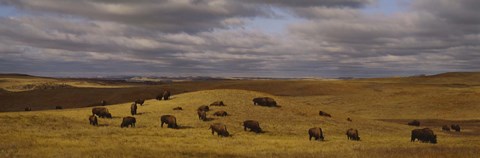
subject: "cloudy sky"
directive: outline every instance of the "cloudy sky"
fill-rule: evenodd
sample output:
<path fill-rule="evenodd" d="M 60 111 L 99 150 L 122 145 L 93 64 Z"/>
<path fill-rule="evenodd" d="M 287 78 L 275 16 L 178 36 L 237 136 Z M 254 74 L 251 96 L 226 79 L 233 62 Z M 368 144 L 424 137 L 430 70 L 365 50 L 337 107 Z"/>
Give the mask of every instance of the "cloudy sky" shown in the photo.
<path fill-rule="evenodd" d="M 217 76 L 307 77 L 334 77 L 347 76 L 364 77 L 395 76 L 437 73 L 455 71 L 480 71 L 480 0 L 259 0 L 58 0 L 0 0 L 0 73 L 23 73 L 52 76 L 158 75 L 163 76 L 187 76 L 192 75 Z"/>

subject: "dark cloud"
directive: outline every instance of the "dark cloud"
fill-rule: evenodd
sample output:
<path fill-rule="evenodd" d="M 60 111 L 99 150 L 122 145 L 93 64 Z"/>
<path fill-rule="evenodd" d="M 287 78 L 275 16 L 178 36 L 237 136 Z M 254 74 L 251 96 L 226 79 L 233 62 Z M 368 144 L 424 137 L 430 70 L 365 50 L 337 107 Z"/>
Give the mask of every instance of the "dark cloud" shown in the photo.
<path fill-rule="evenodd" d="M 0 17 L 0 72 L 19 72 L 51 75 L 57 73 L 75 76 L 81 75 L 138 74 L 174 75 L 255 76 L 330 76 L 360 76 L 369 77 L 373 76 L 396 75 L 479 70 L 480 55 L 480 24 L 478 8 L 480 2 L 473 0 L 450 1 L 446 0 L 424 0 L 412 1 L 406 11 L 389 15 L 364 13 L 361 8 L 373 2 L 369 0 L 304 0 L 294 1 L 272 0 L 248 0 L 242 1 L 216 0 L 212 1 L 196 0 L 142 0 L 138 1 L 122 0 L 118 1 L 96 0 L 72 1 L 40 0 L 0 0 L 0 4 L 15 7 L 21 14 L 9 17 Z M 288 26 L 286 31 L 278 34 L 241 28 L 252 19 L 257 17 L 280 18 L 276 15 L 279 9 L 302 19 Z"/>

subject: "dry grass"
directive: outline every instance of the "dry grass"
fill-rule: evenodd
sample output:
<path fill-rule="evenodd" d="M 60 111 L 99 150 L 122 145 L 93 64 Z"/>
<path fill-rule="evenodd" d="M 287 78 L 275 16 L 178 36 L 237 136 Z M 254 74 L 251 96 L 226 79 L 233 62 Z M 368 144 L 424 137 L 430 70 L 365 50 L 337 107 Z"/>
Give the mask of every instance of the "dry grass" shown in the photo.
<path fill-rule="evenodd" d="M 402 89 L 391 87 L 374 87 L 372 92 L 338 96 L 331 95 L 313 96 L 273 96 L 264 93 L 241 90 L 209 90 L 175 95 L 172 100 L 166 101 L 147 100 L 144 106 L 139 105 L 136 128 L 120 128 L 121 118 L 129 115 L 130 103 L 107 106 L 115 118 L 111 119 L 99 119 L 100 127 L 89 126 L 87 118 L 91 113 L 91 108 L 87 108 L 30 112 L 20 112 L 0 113 L 0 121 L 3 125 L 0 129 L 0 157 L 475 157 L 480 155 L 480 137 L 476 135 L 465 136 L 461 134 L 453 136 L 434 128 L 439 140 L 439 144 L 410 143 L 410 131 L 415 127 L 375 120 L 389 118 L 412 118 L 416 116 L 423 118 L 443 118 L 443 115 L 431 115 L 439 112 L 434 108 L 424 107 L 419 102 L 410 107 L 403 107 L 398 102 L 405 99 L 405 104 L 413 103 L 431 95 L 435 99 L 442 99 L 443 92 L 436 95 L 425 93 L 432 89 L 415 88 L 411 94 L 392 96 L 391 100 L 386 98 L 377 98 L 379 93 L 391 94 L 393 91 L 401 93 Z M 208 104 L 217 100 L 223 100 L 227 107 L 212 107 L 213 111 L 207 114 L 215 120 L 207 122 L 198 121 L 195 111 L 198 106 Z M 208 125 L 215 122 L 225 123 L 232 136 L 227 138 L 213 137 L 208 129 Z M 281 106 L 280 108 L 271 108 L 252 105 L 251 98 L 259 96 L 269 96 L 275 98 Z M 258 134 L 242 131 L 241 122 L 247 119 L 258 120 L 266 133 Z M 159 117 L 166 114 L 171 114 L 176 116 L 181 129 L 159 128 Z M 308 140 L 307 129 L 315 126 L 323 128 L 326 140 L 322 142 Z M 455 114 L 457 119 L 479 119 L 477 110 L 463 110 Z M 348 141 L 344 133 L 349 128 L 358 128 L 362 142 Z M 225 110 L 232 115 L 227 117 L 214 117 L 210 114 L 217 110 Z M 318 117 L 318 110 L 323 110 L 333 114 L 332 118 Z M 184 111 L 173 111 L 172 107 L 182 106 Z M 473 96 L 463 104 L 473 105 Z M 453 114 L 445 113 L 446 118 L 453 118 Z M 353 122 L 346 121 L 347 116 L 353 118 Z M 421 110 L 427 114 L 418 113 L 414 110 Z M 449 107 L 439 111 L 449 112 Z M 422 96 L 417 99 L 411 96 Z M 474 88 L 473 93 L 479 92 Z M 438 100 L 439 104 L 444 100 Z"/>
<path fill-rule="evenodd" d="M 0 75 L 0 89 L 2 89 L 13 92 L 18 92 L 34 90 L 36 87 L 43 86 L 48 85 L 46 86 L 55 85 L 65 85 L 74 87 L 87 88 L 117 88 L 132 87 L 128 85 L 109 85 L 96 82 L 92 82 L 81 80 L 73 80 L 63 79 L 47 78 L 30 76 L 4 75 Z"/>

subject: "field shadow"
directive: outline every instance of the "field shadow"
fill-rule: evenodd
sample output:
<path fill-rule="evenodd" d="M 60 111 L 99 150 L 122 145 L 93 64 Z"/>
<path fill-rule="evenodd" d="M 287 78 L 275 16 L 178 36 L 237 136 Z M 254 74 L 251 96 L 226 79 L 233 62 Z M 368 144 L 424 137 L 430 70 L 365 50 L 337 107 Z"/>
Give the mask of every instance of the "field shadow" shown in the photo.
<path fill-rule="evenodd" d="M 177 130 L 184 129 L 190 129 L 195 127 L 191 126 L 186 126 L 180 125 L 176 128 L 172 128 L 175 129 L 179 129 Z"/>
<path fill-rule="evenodd" d="M 107 127 L 111 125 L 107 124 L 99 124 L 96 126 L 101 127 Z"/>
<path fill-rule="evenodd" d="M 139 113 L 135 114 L 137 115 L 142 115 L 150 113 L 151 112 L 141 112 Z"/>

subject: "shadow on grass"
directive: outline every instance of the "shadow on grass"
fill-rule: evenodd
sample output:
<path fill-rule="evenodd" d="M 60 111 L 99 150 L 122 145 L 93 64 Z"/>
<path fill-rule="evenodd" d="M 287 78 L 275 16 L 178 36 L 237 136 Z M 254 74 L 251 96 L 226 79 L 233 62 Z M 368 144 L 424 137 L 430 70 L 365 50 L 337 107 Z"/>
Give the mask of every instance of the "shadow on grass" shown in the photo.
<path fill-rule="evenodd" d="M 205 122 L 209 122 L 215 120 L 215 118 L 207 118 L 203 120 Z"/>
<path fill-rule="evenodd" d="M 106 127 L 110 125 L 108 124 L 99 124 L 96 126 L 101 127 Z"/>

